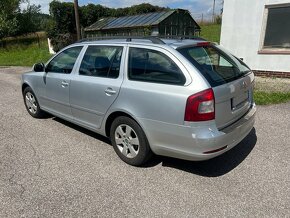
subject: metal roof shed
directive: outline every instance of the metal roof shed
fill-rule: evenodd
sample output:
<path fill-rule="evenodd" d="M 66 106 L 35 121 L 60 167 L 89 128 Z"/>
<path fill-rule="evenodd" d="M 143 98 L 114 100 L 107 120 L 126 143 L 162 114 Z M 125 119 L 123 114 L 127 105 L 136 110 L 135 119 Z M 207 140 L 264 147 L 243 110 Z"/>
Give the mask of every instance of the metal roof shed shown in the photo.
<path fill-rule="evenodd" d="M 187 10 L 178 9 L 176 10 L 168 10 L 159 12 L 149 13 L 131 16 L 102 18 L 98 21 L 85 29 L 86 37 L 104 36 L 127 35 L 152 35 L 156 36 L 177 35 L 185 35 L 198 36 L 200 32 L 200 27 L 195 21 Z"/>

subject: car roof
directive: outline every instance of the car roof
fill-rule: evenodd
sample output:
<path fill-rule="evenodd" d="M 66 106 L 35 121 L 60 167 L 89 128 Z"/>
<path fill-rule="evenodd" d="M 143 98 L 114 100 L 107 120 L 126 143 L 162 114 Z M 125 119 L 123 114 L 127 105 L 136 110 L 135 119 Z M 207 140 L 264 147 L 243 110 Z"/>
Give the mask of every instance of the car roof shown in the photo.
<path fill-rule="evenodd" d="M 161 47 L 165 46 L 169 46 L 175 49 L 182 47 L 193 46 L 199 43 L 206 42 L 208 42 L 207 41 L 201 38 L 191 39 L 169 39 L 153 37 L 147 37 L 143 38 L 126 38 L 106 39 L 97 39 L 99 40 L 92 39 L 88 39 L 82 40 L 74 44 L 112 44 L 116 45 L 117 44 L 121 44 L 125 45 L 132 44 L 137 45 L 135 44 L 142 45 L 157 45 Z"/>

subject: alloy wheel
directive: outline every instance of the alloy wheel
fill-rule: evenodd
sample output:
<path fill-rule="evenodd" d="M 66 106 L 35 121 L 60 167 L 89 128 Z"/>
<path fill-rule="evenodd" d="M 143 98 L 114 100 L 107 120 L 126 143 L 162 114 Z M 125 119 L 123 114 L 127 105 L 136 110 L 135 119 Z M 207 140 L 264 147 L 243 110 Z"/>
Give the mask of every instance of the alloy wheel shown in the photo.
<path fill-rule="evenodd" d="M 122 124 L 118 126 L 115 131 L 115 139 L 117 147 L 124 156 L 128 158 L 132 158 L 136 157 L 139 151 L 139 140 L 137 135 L 135 131 L 130 126 L 125 124 Z"/>
<path fill-rule="evenodd" d="M 36 114 L 37 110 L 37 104 L 36 99 L 32 93 L 31 92 L 27 92 L 25 96 L 25 102 L 28 109 L 32 114 Z"/>

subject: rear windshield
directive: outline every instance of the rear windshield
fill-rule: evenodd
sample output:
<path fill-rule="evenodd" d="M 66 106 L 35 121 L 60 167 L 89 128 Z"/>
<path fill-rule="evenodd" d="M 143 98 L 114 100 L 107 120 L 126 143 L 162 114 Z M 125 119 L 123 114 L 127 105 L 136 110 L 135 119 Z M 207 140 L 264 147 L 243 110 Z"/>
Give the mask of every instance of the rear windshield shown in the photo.
<path fill-rule="evenodd" d="M 197 67 L 210 84 L 213 87 L 227 83 L 242 77 L 246 74 L 250 72 L 250 69 L 239 59 L 234 56 L 223 51 L 221 47 L 209 44 L 210 45 L 200 46 L 188 47 L 177 49 L 180 53 L 184 56 L 196 67 Z"/>

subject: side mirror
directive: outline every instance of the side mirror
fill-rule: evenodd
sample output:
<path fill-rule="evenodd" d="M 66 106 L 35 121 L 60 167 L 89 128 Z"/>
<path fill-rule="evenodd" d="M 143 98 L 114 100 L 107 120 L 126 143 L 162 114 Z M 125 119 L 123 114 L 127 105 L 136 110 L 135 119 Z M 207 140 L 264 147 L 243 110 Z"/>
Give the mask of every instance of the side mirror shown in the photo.
<path fill-rule="evenodd" d="M 44 63 L 36 63 L 38 64 L 34 64 L 33 67 L 33 71 L 36 72 L 44 72 L 45 68 L 45 67 Z"/>

